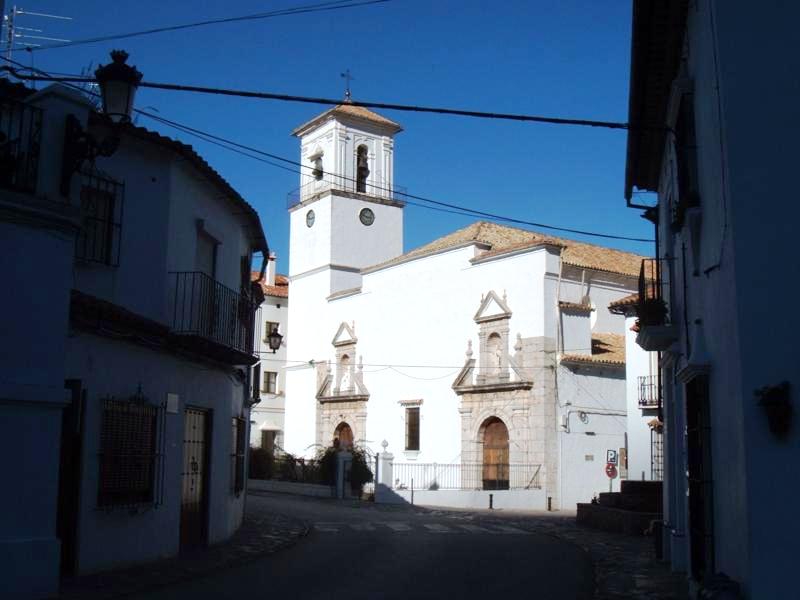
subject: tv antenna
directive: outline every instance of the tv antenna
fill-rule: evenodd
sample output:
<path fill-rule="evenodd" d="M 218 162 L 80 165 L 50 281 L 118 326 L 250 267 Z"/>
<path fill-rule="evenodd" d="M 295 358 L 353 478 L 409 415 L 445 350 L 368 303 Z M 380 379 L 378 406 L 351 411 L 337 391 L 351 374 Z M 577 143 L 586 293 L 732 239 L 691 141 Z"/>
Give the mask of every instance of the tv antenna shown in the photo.
<path fill-rule="evenodd" d="M 44 29 L 21 26 L 18 22 L 19 17 L 23 16 L 71 21 L 73 17 L 28 11 L 14 4 L 6 15 L 4 0 L 0 0 L 0 11 L 3 21 L 2 25 L 5 29 L 4 35 L 5 41 L 5 56 L 9 60 L 14 49 L 29 49 L 42 46 L 38 41 L 61 42 L 68 42 L 72 40 L 42 35 Z"/>

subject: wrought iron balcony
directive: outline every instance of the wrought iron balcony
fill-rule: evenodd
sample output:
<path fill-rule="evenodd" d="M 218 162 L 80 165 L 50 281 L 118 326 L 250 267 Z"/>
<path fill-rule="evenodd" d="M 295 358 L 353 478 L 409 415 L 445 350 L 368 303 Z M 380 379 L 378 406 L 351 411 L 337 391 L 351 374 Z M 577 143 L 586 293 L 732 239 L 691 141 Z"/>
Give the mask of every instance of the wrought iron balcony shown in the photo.
<path fill-rule="evenodd" d="M 407 188 L 400 186 L 389 186 L 368 182 L 361 182 L 349 177 L 326 174 L 319 179 L 307 176 L 308 181 L 298 188 L 288 193 L 287 198 L 287 210 L 305 201 L 310 200 L 328 191 L 339 191 L 357 194 L 362 194 L 369 197 L 398 202 L 403 202 L 407 192 Z"/>
<path fill-rule="evenodd" d="M 637 378 L 638 386 L 638 402 L 639 408 L 657 408 L 659 403 L 660 389 L 659 378 L 656 376 L 641 376 Z"/>
<path fill-rule="evenodd" d="M 666 350 L 676 338 L 676 332 L 671 321 L 668 286 L 670 281 L 664 276 L 669 273 L 667 259 L 650 258 L 642 260 L 638 284 L 639 294 L 637 309 L 639 328 L 637 343 L 647 351 Z"/>
<path fill-rule="evenodd" d="M 9 97 L 0 93 L 0 188 L 21 192 L 32 193 L 36 190 L 42 126 L 42 109 Z"/>
<path fill-rule="evenodd" d="M 257 323 L 255 316 L 257 305 L 248 297 L 242 295 L 223 285 L 204 272 L 170 272 L 174 288 L 172 328 L 173 333 L 192 338 L 192 348 L 209 354 L 221 360 L 235 364 L 250 364 L 254 362 L 254 345 Z"/>

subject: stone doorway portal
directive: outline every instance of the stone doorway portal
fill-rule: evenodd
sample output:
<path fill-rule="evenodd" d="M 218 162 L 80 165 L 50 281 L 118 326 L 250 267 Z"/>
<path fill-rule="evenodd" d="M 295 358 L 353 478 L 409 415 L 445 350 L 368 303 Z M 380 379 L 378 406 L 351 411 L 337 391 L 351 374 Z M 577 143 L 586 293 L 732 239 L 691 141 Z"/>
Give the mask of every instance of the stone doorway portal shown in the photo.
<path fill-rule="evenodd" d="M 481 437 L 483 444 L 483 471 L 482 478 L 484 490 L 498 490 L 509 489 L 509 437 L 508 430 L 504 422 L 496 417 L 489 417 L 481 427 Z"/>
<path fill-rule="evenodd" d="M 351 428 L 347 422 L 341 422 L 334 431 L 333 446 L 345 450 L 353 447 L 353 433 Z"/>

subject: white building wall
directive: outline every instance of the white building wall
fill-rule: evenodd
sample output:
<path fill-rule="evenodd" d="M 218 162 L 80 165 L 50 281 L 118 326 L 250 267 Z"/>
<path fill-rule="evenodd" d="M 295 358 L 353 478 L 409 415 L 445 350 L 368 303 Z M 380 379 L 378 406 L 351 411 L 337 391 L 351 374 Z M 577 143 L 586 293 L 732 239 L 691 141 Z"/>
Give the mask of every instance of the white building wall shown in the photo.
<path fill-rule="evenodd" d="M 626 417 L 625 374 L 623 369 L 566 366 L 562 364 L 558 370 L 559 437 L 561 506 L 572 508 L 577 502 L 589 502 L 593 496 L 602 492 L 619 491 L 620 478 L 609 479 L 605 472 L 607 450 L 620 450 L 625 445 Z"/>
<path fill-rule="evenodd" d="M 260 324 L 261 335 L 256 341 L 260 353 L 261 365 L 260 402 L 251 409 L 251 428 L 250 445 L 256 447 L 261 447 L 261 432 L 267 430 L 276 431 L 276 444 L 283 448 L 285 425 L 285 402 L 287 351 L 290 340 L 288 328 L 288 298 L 267 296 L 258 311 L 256 317 Z M 281 347 L 273 354 L 265 337 L 269 334 L 266 326 L 266 322 L 279 323 L 279 334 L 284 335 Z M 275 372 L 277 376 L 275 393 L 267 393 L 265 384 L 267 372 Z"/>
<path fill-rule="evenodd" d="M 656 374 L 653 364 L 655 358 L 653 354 L 642 349 L 636 342 L 636 332 L 631 329 L 635 324 L 637 317 L 631 316 L 626 318 L 625 325 L 626 375 L 627 417 L 627 442 L 628 478 L 634 480 L 651 480 L 651 432 L 648 422 L 657 417 L 657 409 L 639 409 L 639 390 L 638 385 L 639 377 L 652 376 Z"/>
<path fill-rule="evenodd" d="M 79 379 L 87 393 L 83 440 L 78 570 L 84 573 L 175 555 L 179 550 L 181 493 L 183 464 L 184 410 L 188 405 L 212 410 L 209 474 L 208 541 L 213 544 L 229 537 L 239 527 L 243 515 L 244 495 L 234 496 L 231 490 L 231 418 L 237 417 L 249 418 L 243 403 L 243 386 L 234 382 L 228 372 L 125 342 L 113 340 L 78 331 L 68 340 L 66 377 Z M 164 504 L 132 513 L 129 509 L 97 510 L 102 399 L 109 397 L 123 399 L 135 394 L 140 383 L 144 395 L 154 404 L 165 402 L 168 394 L 177 394 L 179 398 L 178 413 L 166 413 L 164 471 Z"/>

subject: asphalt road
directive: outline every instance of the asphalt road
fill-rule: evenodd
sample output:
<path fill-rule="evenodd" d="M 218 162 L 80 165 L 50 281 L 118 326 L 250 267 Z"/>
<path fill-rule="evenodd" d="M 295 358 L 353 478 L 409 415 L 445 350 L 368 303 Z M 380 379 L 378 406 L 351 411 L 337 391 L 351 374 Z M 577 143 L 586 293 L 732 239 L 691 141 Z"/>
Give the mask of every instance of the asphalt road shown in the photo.
<path fill-rule="evenodd" d="M 346 599 L 351 600 L 381 598 L 487 598 L 588 599 L 592 597 L 593 570 L 588 556 L 576 546 L 543 534 L 526 530 L 524 518 L 504 520 L 502 516 L 422 510 L 408 506 L 389 506 L 308 498 L 275 494 L 248 496 L 249 510 L 271 510 L 303 519 L 314 525 L 308 535 L 291 548 L 243 565 L 135 597 L 144 600 L 174 600 L 216 598 Z"/>

